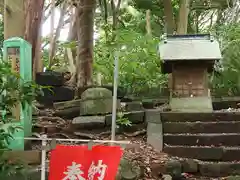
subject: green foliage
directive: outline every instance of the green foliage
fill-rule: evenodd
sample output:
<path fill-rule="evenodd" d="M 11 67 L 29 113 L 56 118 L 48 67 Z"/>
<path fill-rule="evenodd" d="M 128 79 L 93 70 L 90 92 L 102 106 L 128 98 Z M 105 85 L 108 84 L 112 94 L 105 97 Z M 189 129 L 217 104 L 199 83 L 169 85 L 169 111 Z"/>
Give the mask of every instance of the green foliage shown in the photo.
<path fill-rule="evenodd" d="M 95 47 L 95 56 L 94 73 L 100 73 L 104 76 L 103 83 L 105 84 L 112 83 L 113 80 L 114 54 L 117 51 L 119 54 L 119 85 L 125 88 L 128 92 L 137 96 L 143 91 L 148 91 L 149 89 L 158 87 L 159 88 L 165 86 L 166 81 L 166 77 L 161 73 L 160 68 L 160 60 L 157 51 L 158 39 L 149 37 L 136 32 L 132 30 L 119 30 L 118 33 L 117 47 L 111 44 L 105 43 L 102 39 L 98 41 Z"/>
<path fill-rule="evenodd" d="M 39 86 L 32 82 L 24 82 L 18 74 L 11 71 L 11 68 L 9 64 L 1 61 L 0 64 L 0 75 L 1 73 L 0 80 L 0 113 L 1 111 L 0 122 L 0 175 L 3 176 L 8 175 L 12 173 L 16 173 L 16 170 L 21 169 L 22 165 L 17 162 L 13 163 L 14 162 L 9 162 L 2 156 L 4 151 L 8 150 L 8 145 L 10 141 L 13 137 L 14 132 L 19 130 L 23 130 L 19 127 L 14 125 L 8 125 L 6 129 L 6 124 L 16 121 L 11 115 L 11 109 L 15 107 L 17 104 L 21 103 L 23 108 L 25 108 L 26 103 L 30 104 L 34 100 L 36 95 L 43 92 Z"/>
<path fill-rule="evenodd" d="M 7 159 L 3 159 L 1 160 L 0 161 L 0 179 L 4 179 L 10 176 L 16 176 L 16 174 L 17 174 L 26 178 L 27 179 L 25 176 L 25 171 L 27 167 L 28 166 L 23 163 L 24 162 L 16 161 L 11 161 Z"/>
<path fill-rule="evenodd" d="M 124 113 L 122 112 L 118 112 L 117 114 L 117 118 L 116 122 L 118 126 L 132 126 L 132 123 L 128 118 L 124 117 Z"/>
<path fill-rule="evenodd" d="M 219 72 L 214 74 L 212 81 L 212 85 L 215 90 L 215 94 L 218 96 L 235 96 L 240 95 L 240 75 L 239 77 L 240 71 L 240 25 L 236 24 L 230 24 L 232 25 L 223 26 L 219 27 L 218 31 L 217 32 L 218 37 L 221 43 L 222 49 L 223 58 L 220 63 L 220 68 L 216 69 Z"/>

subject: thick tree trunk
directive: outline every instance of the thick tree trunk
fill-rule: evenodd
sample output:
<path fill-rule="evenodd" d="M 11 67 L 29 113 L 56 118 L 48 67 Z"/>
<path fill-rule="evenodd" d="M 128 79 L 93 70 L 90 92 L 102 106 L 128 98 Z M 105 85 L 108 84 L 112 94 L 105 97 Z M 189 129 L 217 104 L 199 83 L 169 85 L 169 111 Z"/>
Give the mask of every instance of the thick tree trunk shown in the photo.
<path fill-rule="evenodd" d="M 32 46 L 32 50 L 33 70 L 33 77 L 35 77 L 35 73 L 38 68 L 37 65 L 39 64 L 38 61 L 42 60 L 40 59 L 41 55 L 39 55 L 40 51 L 39 40 L 39 33 L 41 33 L 41 28 L 42 16 L 44 5 L 45 0 L 37 0 L 39 1 L 33 0 L 25 0 L 25 33 L 24 37 Z"/>
<path fill-rule="evenodd" d="M 163 0 L 164 10 L 165 21 L 166 25 L 166 29 L 168 34 L 173 34 L 174 30 L 175 32 L 176 26 L 174 17 L 172 4 L 171 0 Z"/>
<path fill-rule="evenodd" d="M 77 71 L 76 69 L 77 75 L 77 86 L 78 88 L 86 86 L 91 84 L 92 82 L 92 75 L 93 53 L 93 47 L 94 25 L 94 14 L 95 10 L 96 2 L 95 0 L 81 0 L 79 5 L 77 8 L 78 20 L 77 22 L 78 30 L 77 34 L 78 38 L 77 59 Z"/>
<path fill-rule="evenodd" d="M 189 7 L 190 3 L 191 0 L 181 0 L 180 3 L 181 3 L 180 5 L 178 21 L 177 34 L 187 34 L 188 22 Z"/>

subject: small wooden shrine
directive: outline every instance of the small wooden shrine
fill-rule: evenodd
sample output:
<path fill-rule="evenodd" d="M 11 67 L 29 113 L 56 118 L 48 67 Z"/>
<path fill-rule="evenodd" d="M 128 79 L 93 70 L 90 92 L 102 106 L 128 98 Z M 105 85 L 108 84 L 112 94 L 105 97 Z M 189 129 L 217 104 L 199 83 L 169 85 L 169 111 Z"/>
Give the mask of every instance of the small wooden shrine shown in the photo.
<path fill-rule="evenodd" d="M 212 105 L 209 88 L 208 87 L 208 73 L 211 73 L 213 70 L 215 61 L 221 59 L 221 54 L 218 42 L 212 38 L 209 34 L 202 34 L 200 35 L 169 35 L 165 36 L 163 40 L 159 46 L 159 51 L 161 59 L 161 67 L 163 73 L 172 73 L 170 77 L 169 83 L 170 97 L 170 105 L 172 109 L 178 110 L 182 110 L 207 111 L 212 111 Z"/>

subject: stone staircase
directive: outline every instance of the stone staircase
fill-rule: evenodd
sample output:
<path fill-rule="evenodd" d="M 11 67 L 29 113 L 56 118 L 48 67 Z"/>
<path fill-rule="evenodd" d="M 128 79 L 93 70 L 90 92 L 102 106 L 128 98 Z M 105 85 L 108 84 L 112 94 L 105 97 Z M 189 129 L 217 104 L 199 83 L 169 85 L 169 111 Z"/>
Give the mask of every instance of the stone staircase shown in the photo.
<path fill-rule="evenodd" d="M 240 174 L 240 112 L 224 112 L 202 113 L 183 113 L 165 112 L 160 114 L 163 127 L 163 143 L 164 141 L 163 151 L 173 156 L 182 157 L 180 158 L 196 159 L 198 166 L 196 172 L 191 172 L 203 176 L 220 177 Z"/>

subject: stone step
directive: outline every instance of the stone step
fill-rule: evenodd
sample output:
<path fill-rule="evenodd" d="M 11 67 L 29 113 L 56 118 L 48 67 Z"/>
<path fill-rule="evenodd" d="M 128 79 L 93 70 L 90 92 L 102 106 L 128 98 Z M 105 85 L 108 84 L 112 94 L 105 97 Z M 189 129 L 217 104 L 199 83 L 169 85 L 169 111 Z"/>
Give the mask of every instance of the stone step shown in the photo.
<path fill-rule="evenodd" d="M 165 145 L 165 147 L 163 149 L 164 152 L 169 154 L 170 155 L 178 157 L 186 158 L 190 158 L 195 159 L 207 161 L 239 161 L 240 159 L 240 147 L 224 147 L 204 146 L 171 146 Z"/>
<path fill-rule="evenodd" d="M 216 111 L 207 113 L 203 112 L 193 112 L 189 113 L 183 112 L 175 112 L 169 111 L 171 112 L 162 112 L 161 115 L 161 120 L 164 122 L 194 122 L 198 121 L 205 122 L 224 121 L 240 121 L 240 112 L 218 112 Z"/>
<path fill-rule="evenodd" d="M 232 146 L 239 145 L 240 143 L 240 133 L 227 133 L 229 134 L 223 133 L 218 133 L 214 134 L 164 134 L 164 143 L 170 145 L 184 145 L 191 146 L 195 145 L 204 146 L 212 146 L 210 145 L 220 146 L 224 145 L 225 146 Z"/>
<path fill-rule="evenodd" d="M 220 121 L 216 122 L 167 122 L 163 123 L 163 127 L 164 133 L 173 133 L 171 134 L 178 133 L 176 134 L 185 133 L 220 133 L 218 132 L 225 133 L 236 133 L 240 132 L 240 121 Z"/>

